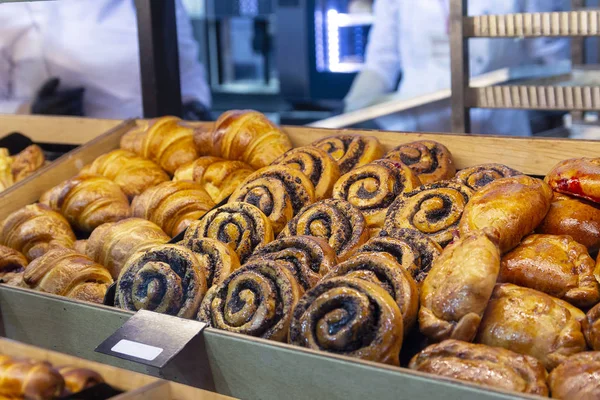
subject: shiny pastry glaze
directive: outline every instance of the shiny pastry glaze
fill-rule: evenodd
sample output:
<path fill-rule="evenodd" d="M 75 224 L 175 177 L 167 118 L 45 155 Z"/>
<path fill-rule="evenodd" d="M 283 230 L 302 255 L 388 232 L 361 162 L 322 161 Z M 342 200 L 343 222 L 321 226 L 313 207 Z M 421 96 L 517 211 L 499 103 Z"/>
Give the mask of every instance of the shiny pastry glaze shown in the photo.
<path fill-rule="evenodd" d="M 316 350 L 321 350 L 353 357 L 395 365 L 399 365 L 399 353 L 402 345 L 403 335 L 402 315 L 394 299 L 380 286 L 363 279 L 343 277 L 324 280 L 311 289 L 300 299 L 294 311 L 289 333 L 289 343 Z"/>
<path fill-rule="evenodd" d="M 585 318 L 582 322 L 582 329 L 588 345 L 592 350 L 600 351 L 600 304 L 597 304 L 589 310 L 586 314 Z"/>
<path fill-rule="evenodd" d="M 455 180 L 467 186 L 476 191 L 482 188 L 495 180 L 508 177 L 523 175 L 522 173 L 502 164 L 490 163 L 475 166 L 461 170 L 457 173 L 454 179 Z"/>
<path fill-rule="evenodd" d="M 383 227 L 385 216 L 388 208 L 398 195 L 405 192 L 410 192 L 422 184 L 409 167 L 389 160 L 378 160 L 364 166 L 354 169 L 341 177 L 335 184 L 333 191 L 333 198 L 345 200 L 352 204 L 362 212 L 370 227 Z"/>
<path fill-rule="evenodd" d="M 240 262 L 236 253 L 228 246 L 215 239 L 207 238 L 189 238 L 177 243 L 188 248 L 194 252 L 206 277 L 207 287 L 210 288 L 214 285 L 222 283 L 231 273 L 240 267 Z"/>
<path fill-rule="evenodd" d="M 403 163 L 413 170 L 417 175 L 423 184 L 427 184 L 442 181 L 452 178 L 456 174 L 456 170 L 450 151 L 443 145 L 434 141 L 423 140 L 404 144 L 397 147 L 385 155 L 385 158 Z"/>
<path fill-rule="evenodd" d="M 90 388 L 99 384 L 104 383 L 103 377 L 95 371 L 89 369 L 66 366 L 63 366 L 56 368 L 65 381 L 65 388 L 70 393 L 78 393 L 86 389 Z"/>
<path fill-rule="evenodd" d="M 43 166 L 46 161 L 43 151 L 39 146 L 34 144 L 27 147 L 22 151 L 12 157 L 13 161 L 11 167 L 14 183 L 19 182 L 32 174 Z"/>
<path fill-rule="evenodd" d="M 554 191 L 586 199 L 596 203 L 600 203 L 600 158 L 579 158 L 573 159 L 565 160 L 557 164 L 549 173 L 546 178 L 546 181 Z"/>
<path fill-rule="evenodd" d="M 353 169 L 367 164 L 375 160 L 380 159 L 383 155 L 383 149 L 377 137 L 357 135 L 340 135 L 323 138 L 311 144 L 324 150 L 338 163 L 341 175 L 349 172 Z"/>
<path fill-rule="evenodd" d="M 236 253 L 242 264 L 246 262 L 258 245 L 269 243 L 274 239 L 273 230 L 269 220 L 259 208 L 247 203 L 238 202 L 236 203 L 229 203 L 213 210 L 207 214 L 199 221 L 193 222 L 186 231 L 184 240 L 208 237 L 229 245 Z"/>
<path fill-rule="evenodd" d="M 312 287 L 338 263 L 337 257 L 335 252 L 325 239 L 309 236 L 300 235 L 281 238 L 257 248 L 252 255 L 249 262 L 259 259 L 268 259 L 281 262 L 292 272 L 302 287 L 306 290 Z"/>
<path fill-rule="evenodd" d="M 260 258 L 246 264 L 227 277 L 224 282 L 211 288 L 202 303 L 197 319 L 217 328 L 232 332 L 279 341 L 286 341 L 293 309 L 302 294 L 302 289 L 290 271 L 277 261 Z"/>
<path fill-rule="evenodd" d="M 357 249 L 369 239 L 369 231 L 365 219 L 361 212 L 349 203 L 343 200 L 330 199 L 317 202 L 303 208 L 297 216 L 292 219 L 280 234 L 278 238 L 300 235 L 306 235 L 324 238 L 335 251 L 339 259 L 343 261 L 353 254 Z"/>
<path fill-rule="evenodd" d="M 376 284 L 388 292 L 395 300 L 403 316 L 403 321 L 404 333 L 407 334 L 412 328 L 416 321 L 419 302 L 419 295 L 417 286 L 414 280 L 406 270 L 402 268 L 392 256 L 386 253 L 362 253 L 354 256 L 333 268 L 328 274 L 324 276 L 323 280 L 330 279 L 336 277 L 345 277 L 363 279 Z"/>
<path fill-rule="evenodd" d="M 438 344 L 431 345 L 414 357 L 409 364 L 409 368 L 419 371 L 501 389 L 517 392 L 545 396 L 549 394 L 546 379 L 547 374 L 543 365 L 533 357 L 516 353 L 502 348 L 493 347 L 456 340 L 446 340 Z"/>
<path fill-rule="evenodd" d="M 553 398 L 560 399 L 564 399 L 591 400 L 600 398 L 600 352 L 583 352 L 569 357 L 549 374 L 548 382 Z"/>
<path fill-rule="evenodd" d="M 535 357 L 543 363 L 547 370 L 551 370 L 564 361 L 571 355 L 585 350 L 586 344 L 581 328 L 580 322 L 585 318 L 585 314 L 580 310 L 566 302 L 535 290 L 505 283 L 496 285 L 480 325 L 476 341 L 491 346 L 506 348 L 519 353 Z"/>
<path fill-rule="evenodd" d="M 416 229 L 444 247 L 454 240 L 458 235 L 458 226 L 464 210 L 474 191 L 462 184 L 447 181 L 424 185 L 414 191 L 402 194 L 392 203 L 387 212 L 383 229 L 387 231 L 401 228 Z"/>
<path fill-rule="evenodd" d="M 2 356 L 2 362 L 0 362 L 0 396 L 4 396 L 9 399 L 55 399 L 62 395 L 65 384 L 64 380 L 60 373 L 47 362 L 40 362 L 29 360 L 12 359 L 6 356 Z"/>
<path fill-rule="evenodd" d="M 481 231 L 466 235 L 447 247 L 436 260 L 424 281 L 421 287 L 419 318 L 419 327 L 422 333 L 433 341 L 441 341 L 447 339 L 455 339 L 467 341 L 472 341 L 475 336 L 487 304 L 492 294 L 500 268 L 500 254 L 497 235 L 490 231 Z"/>
<path fill-rule="evenodd" d="M 192 251 L 180 245 L 163 244 L 153 247 L 148 250 L 141 251 L 133 255 L 124 266 L 117 282 L 115 300 L 115 306 L 126 310 L 137 311 L 143 309 L 176 316 L 183 318 L 192 318 L 196 313 L 207 290 L 206 278 L 199 262 Z"/>
<path fill-rule="evenodd" d="M 229 203 L 238 202 L 244 202 L 257 207 L 268 217 L 275 233 L 279 233 L 290 220 L 305 206 L 314 202 L 315 196 L 314 188 L 311 182 L 303 173 L 296 169 L 285 165 L 277 165 L 263 168 L 250 175 L 235 191 L 229 199 Z"/>
<path fill-rule="evenodd" d="M 595 262 L 589 255 L 586 247 L 576 242 L 569 236 L 543 235 L 536 234 L 526 237 L 521 244 L 503 257 L 498 282 L 506 282 L 538 290 L 567 301 L 576 306 L 586 308 L 592 306 L 600 301 L 600 286 L 594 275 Z"/>

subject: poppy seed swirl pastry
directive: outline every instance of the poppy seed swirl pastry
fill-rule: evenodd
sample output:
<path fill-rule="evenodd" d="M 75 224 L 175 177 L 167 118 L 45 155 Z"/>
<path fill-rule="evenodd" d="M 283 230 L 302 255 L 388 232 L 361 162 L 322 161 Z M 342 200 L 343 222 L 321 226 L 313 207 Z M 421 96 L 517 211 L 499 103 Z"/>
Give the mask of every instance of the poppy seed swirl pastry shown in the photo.
<path fill-rule="evenodd" d="M 373 253 L 371 254 L 363 253 L 354 256 L 333 268 L 328 274 L 324 276 L 323 280 L 339 277 L 345 277 L 363 279 L 378 285 L 388 292 L 396 302 L 403 316 L 403 326 L 404 334 L 408 333 L 414 325 L 416 321 L 419 303 L 419 295 L 417 286 L 414 280 L 406 270 L 400 267 L 395 259 L 388 254 L 382 253 Z"/>
<path fill-rule="evenodd" d="M 404 144 L 397 147 L 385 155 L 385 158 L 405 164 L 414 171 L 423 184 L 427 184 L 450 179 L 456 174 L 456 169 L 450 151 L 443 145 L 437 142 L 428 140 L 423 140 Z"/>
<path fill-rule="evenodd" d="M 457 172 L 454 180 L 467 186 L 476 191 L 482 188 L 492 182 L 498 179 L 520 175 L 524 175 L 522 173 L 502 164 L 490 163 L 488 164 L 483 164 L 464 169 Z"/>
<path fill-rule="evenodd" d="M 454 182 L 439 182 L 422 186 L 414 191 L 401 194 L 391 205 L 388 210 L 384 224 L 384 231 L 404 228 L 417 230 L 429 237 L 442 247 L 446 246 L 458 236 L 458 228 L 463 212 L 473 193 L 471 189 L 464 185 Z"/>
<path fill-rule="evenodd" d="M 207 238 L 189 238 L 177 243 L 193 251 L 198 259 L 203 270 L 205 271 L 208 288 L 221 283 L 234 271 L 240 267 L 240 261 L 235 251 L 225 244 L 215 239 Z"/>
<path fill-rule="evenodd" d="M 323 138 L 312 143 L 313 146 L 323 149 L 338 163 L 341 174 L 345 174 L 353 169 L 367 164 L 382 157 L 383 153 L 383 149 L 378 139 L 372 136 L 346 135 L 340 135 Z"/>
<path fill-rule="evenodd" d="M 306 175 L 294 168 L 282 165 L 277 165 L 263 168 L 250 175 L 235 191 L 229 199 L 229 203 L 238 202 L 245 202 L 257 207 L 269 218 L 275 234 L 279 233 L 290 220 L 305 206 L 314 202 L 314 187 Z"/>
<path fill-rule="evenodd" d="M 412 191 L 422 184 L 410 168 L 402 164 L 388 160 L 378 160 L 364 166 L 354 169 L 341 177 L 335 184 L 333 191 L 333 198 L 345 200 L 352 204 L 362 212 L 370 227 L 382 227 L 388 208 L 400 193 Z"/>
<path fill-rule="evenodd" d="M 324 280 L 306 293 L 300 300 L 294 310 L 290 328 L 289 343 L 311 349 L 331 352 L 337 354 L 399 366 L 399 355 L 403 339 L 402 315 L 396 303 L 389 293 L 378 285 L 362 279 L 345 277 Z"/>
<path fill-rule="evenodd" d="M 115 300 L 116 307 L 132 311 L 137 311 L 142 309 L 185 318 L 194 318 L 207 289 L 205 274 L 198 260 L 192 251 L 180 245 L 165 244 L 156 246 L 149 250 L 141 251 L 131 257 L 124 266 L 117 282 Z"/>
<path fill-rule="evenodd" d="M 224 282 L 211 288 L 202 303 L 197 319 L 215 328 L 237 333 L 279 341 L 286 341 L 293 309 L 302 294 L 302 289 L 291 272 L 279 262 L 265 259 L 260 259 L 248 263 L 228 276 Z"/>
<path fill-rule="evenodd" d="M 287 267 L 296 277 L 301 286 L 306 290 L 312 287 L 338 263 L 336 254 L 325 239 L 302 235 L 281 238 L 260 247 L 256 249 L 249 260 L 249 262 L 261 259 L 267 259 L 280 262 Z"/>
<path fill-rule="evenodd" d="M 364 217 L 361 212 L 349 203 L 343 200 L 329 199 L 320 201 L 303 208 L 297 216 L 292 219 L 281 233 L 278 238 L 300 235 L 305 235 L 324 238 L 335 251 L 340 261 L 347 259 L 363 244 L 369 239 L 369 231 Z"/>
<path fill-rule="evenodd" d="M 544 396 L 548 396 L 548 388 L 546 384 L 547 373 L 543 365 L 533 357 L 516 353 L 506 349 L 487 346 L 449 339 L 440 343 L 431 345 L 414 357 L 409 364 L 410 369 L 501 389 L 517 392 Z"/>
<path fill-rule="evenodd" d="M 285 165 L 297 169 L 307 176 L 314 186 L 315 192 L 315 199 L 319 200 L 331 197 L 332 188 L 336 182 L 340 177 L 339 167 L 327 152 L 317 147 L 311 146 L 305 146 L 290 150 L 273 162 L 273 165 Z"/>
<path fill-rule="evenodd" d="M 273 241 L 274 237 L 270 221 L 259 208 L 247 203 L 238 202 L 227 204 L 210 211 L 199 221 L 193 222 L 186 231 L 184 240 L 196 238 L 212 238 L 229 245 L 235 252 L 243 265 L 258 246 Z"/>

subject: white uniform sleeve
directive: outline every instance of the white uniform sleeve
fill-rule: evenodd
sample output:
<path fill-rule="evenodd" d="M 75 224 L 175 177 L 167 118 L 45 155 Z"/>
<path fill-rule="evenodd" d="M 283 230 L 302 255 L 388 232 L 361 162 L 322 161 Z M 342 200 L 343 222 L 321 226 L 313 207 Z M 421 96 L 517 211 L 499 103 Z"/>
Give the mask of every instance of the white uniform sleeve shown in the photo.
<path fill-rule="evenodd" d="M 0 4 L 0 114 L 11 114 L 16 112 L 21 105 L 26 102 L 26 99 L 18 99 L 13 96 L 13 70 L 14 66 L 12 54 L 14 43 L 24 32 L 28 24 L 27 18 L 24 18 L 24 6 L 19 4 Z"/>
<path fill-rule="evenodd" d="M 204 68 L 199 61 L 199 52 L 198 45 L 193 35 L 193 31 L 190 19 L 181 0 L 176 0 L 176 10 L 179 54 L 180 74 L 182 97 L 183 102 L 197 100 L 209 108 L 211 104 L 211 95 L 207 82 Z"/>
<path fill-rule="evenodd" d="M 526 43 L 531 59 L 544 64 L 550 64 L 560 60 L 570 59 L 570 42 L 568 38 L 554 38 L 542 37 L 544 38 L 528 39 Z M 552 12 L 567 11 L 571 9 L 570 0 L 524 0 L 524 12 Z"/>
<path fill-rule="evenodd" d="M 396 89 L 397 80 L 401 69 L 401 62 L 399 44 L 400 35 L 399 18 L 399 0 L 375 0 L 374 9 L 375 22 L 370 33 L 369 41 L 366 52 L 365 69 L 378 73 L 385 82 L 386 89 L 388 92 Z"/>
<path fill-rule="evenodd" d="M 0 44 L 0 114 L 14 114 L 25 101 L 21 99 L 15 99 L 11 97 L 12 65 L 5 48 L 4 50 Z"/>

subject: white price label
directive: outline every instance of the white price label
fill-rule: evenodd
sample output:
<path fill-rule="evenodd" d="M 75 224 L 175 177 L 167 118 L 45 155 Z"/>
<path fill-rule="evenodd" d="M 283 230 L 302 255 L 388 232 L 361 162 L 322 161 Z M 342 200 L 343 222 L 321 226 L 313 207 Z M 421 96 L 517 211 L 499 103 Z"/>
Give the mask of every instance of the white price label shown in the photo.
<path fill-rule="evenodd" d="M 112 351 L 118 353 L 138 358 L 149 361 L 153 361 L 163 352 L 162 348 L 152 346 L 128 340 L 122 339 L 116 344 L 111 348 Z"/>

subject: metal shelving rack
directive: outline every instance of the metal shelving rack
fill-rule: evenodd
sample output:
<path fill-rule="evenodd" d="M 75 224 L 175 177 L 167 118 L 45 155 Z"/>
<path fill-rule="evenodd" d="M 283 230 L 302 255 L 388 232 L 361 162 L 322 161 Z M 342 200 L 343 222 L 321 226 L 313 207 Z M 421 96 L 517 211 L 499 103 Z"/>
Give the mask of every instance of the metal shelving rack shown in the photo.
<path fill-rule="evenodd" d="M 469 56 L 468 40 L 472 38 L 517 38 L 568 37 L 582 39 L 586 37 L 600 36 L 600 10 L 580 10 L 564 12 L 526 13 L 498 15 L 468 16 L 468 0 L 452 0 L 450 20 L 451 28 L 452 108 L 452 130 L 457 133 L 470 132 L 470 108 L 477 108 L 582 111 L 600 111 L 600 78 L 596 83 L 584 69 L 566 79 L 563 77 L 503 85 L 474 88 L 470 85 Z M 574 65 L 580 64 L 582 41 L 574 41 L 573 52 Z M 581 0 L 572 1 L 574 10 L 583 5 Z"/>

